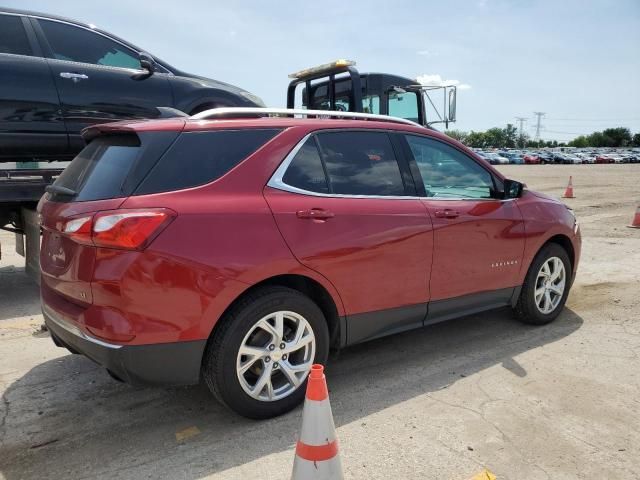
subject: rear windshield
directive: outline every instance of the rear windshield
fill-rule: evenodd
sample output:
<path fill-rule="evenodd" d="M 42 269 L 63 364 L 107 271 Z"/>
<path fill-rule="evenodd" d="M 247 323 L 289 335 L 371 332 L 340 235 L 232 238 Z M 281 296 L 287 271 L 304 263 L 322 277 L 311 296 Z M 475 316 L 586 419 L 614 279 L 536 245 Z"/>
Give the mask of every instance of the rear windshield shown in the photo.
<path fill-rule="evenodd" d="M 136 195 L 163 192 L 193 187 L 208 183 L 219 178 L 241 162 L 282 130 L 276 129 L 246 129 L 244 130 L 223 130 L 200 132 L 188 132 L 182 134 L 159 161 L 135 192 Z"/>
<path fill-rule="evenodd" d="M 122 189 L 124 181 L 138 156 L 140 151 L 140 139 L 134 135 L 99 137 L 93 141 L 80 152 L 63 172 L 54 185 L 69 189 L 77 193 L 72 197 L 73 201 L 85 201 L 121 197 L 124 193 Z M 67 198 L 55 198 L 54 200 L 71 200 L 67 195 Z"/>

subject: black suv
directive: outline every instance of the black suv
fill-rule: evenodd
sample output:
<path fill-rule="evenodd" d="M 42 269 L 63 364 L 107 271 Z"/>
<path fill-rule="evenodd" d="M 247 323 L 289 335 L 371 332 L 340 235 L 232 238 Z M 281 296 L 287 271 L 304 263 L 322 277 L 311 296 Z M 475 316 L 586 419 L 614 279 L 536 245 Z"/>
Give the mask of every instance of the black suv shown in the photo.
<path fill-rule="evenodd" d="M 71 158 L 85 145 L 79 133 L 85 126 L 122 119 L 155 118 L 163 115 L 163 110 L 156 107 L 172 107 L 188 114 L 219 106 L 265 106 L 259 98 L 235 86 L 182 72 L 125 41 L 94 26 L 51 15 L 1 8 L 0 13 L 0 161 Z"/>

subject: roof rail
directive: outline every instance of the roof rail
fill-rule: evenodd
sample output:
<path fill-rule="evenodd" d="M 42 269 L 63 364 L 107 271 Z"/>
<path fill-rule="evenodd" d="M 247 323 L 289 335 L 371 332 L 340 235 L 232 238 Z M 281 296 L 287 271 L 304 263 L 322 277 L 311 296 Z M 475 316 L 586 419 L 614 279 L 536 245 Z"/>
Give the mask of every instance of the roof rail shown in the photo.
<path fill-rule="evenodd" d="M 191 116 L 190 118 L 198 120 L 222 118 L 238 118 L 258 116 L 311 116 L 323 118 L 333 118 L 356 119 L 381 121 L 405 124 L 414 126 L 423 127 L 418 123 L 407 119 L 382 115 L 351 112 L 320 110 L 274 108 L 242 107 L 225 107 L 206 110 Z"/>

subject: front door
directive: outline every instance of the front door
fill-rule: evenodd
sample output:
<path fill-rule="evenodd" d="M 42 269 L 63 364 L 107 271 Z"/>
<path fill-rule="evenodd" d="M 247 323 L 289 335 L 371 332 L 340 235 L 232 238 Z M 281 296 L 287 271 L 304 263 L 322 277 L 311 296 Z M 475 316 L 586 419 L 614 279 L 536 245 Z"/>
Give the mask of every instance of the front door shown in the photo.
<path fill-rule="evenodd" d="M 398 162 L 388 134 L 384 132 L 343 131 L 325 132 L 312 136 L 282 164 L 265 190 L 265 195 L 285 240 L 299 261 L 327 278 L 339 292 L 347 314 L 348 342 L 352 343 L 390 332 L 422 325 L 429 297 L 428 288 L 432 256 L 432 226 L 424 206 L 404 180 L 409 171 Z"/>
<path fill-rule="evenodd" d="M 33 19 L 55 80 L 72 149 L 77 150 L 84 145 L 79 132 L 86 126 L 123 119 L 153 118 L 159 115 L 156 107 L 173 105 L 171 89 L 166 73 L 156 73 L 150 76 L 140 69 L 138 53 L 116 41 L 89 29 L 53 20 Z"/>
<path fill-rule="evenodd" d="M 430 289 L 432 302 L 481 293 L 487 294 L 482 301 L 491 301 L 491 294 L 497 295 L 494 302 L 499 303 L 510 298 L 510 289 L 518 285 L 525 242 L 523 220 L 516 201 L 500 199 L 498 179 L 486 168 L 462 151 L 443 141 L 433 138 L 416 135 L 404 135 L 425 189 L 423 202 L 429 211 L 434 226 L 434 253 Z"/>

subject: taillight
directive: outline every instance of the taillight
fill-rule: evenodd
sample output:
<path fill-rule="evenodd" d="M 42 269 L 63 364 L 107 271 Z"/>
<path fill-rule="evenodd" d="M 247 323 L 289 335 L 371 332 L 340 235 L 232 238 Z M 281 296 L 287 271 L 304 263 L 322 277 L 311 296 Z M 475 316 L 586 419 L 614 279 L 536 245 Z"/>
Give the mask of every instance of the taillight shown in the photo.
<path fill-rule="evenodd" d="M 92 244 L 91 235 L 92 222 L 93 216 L 84 216 L 67 221 L 62 231 L 75 241 L 79 243 L 91 245 Z"/>
<path fill-rule="evenodd" d="M 79 243 L 94 245 L 98 247 L 140 250 L 149 244 L 176 215 L 172 210 L 160 208 L 153 209 L 101 211 L 90 217 L 82 217 L 69 220 L 65 225 L 63 231 L 71 238 Z"/>

